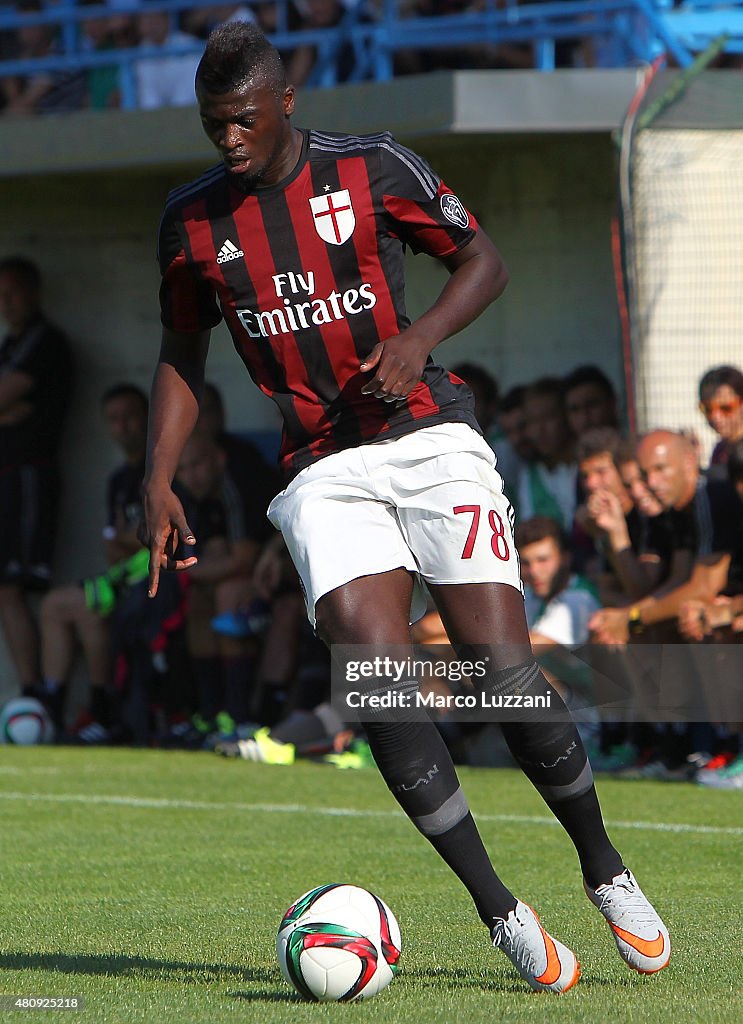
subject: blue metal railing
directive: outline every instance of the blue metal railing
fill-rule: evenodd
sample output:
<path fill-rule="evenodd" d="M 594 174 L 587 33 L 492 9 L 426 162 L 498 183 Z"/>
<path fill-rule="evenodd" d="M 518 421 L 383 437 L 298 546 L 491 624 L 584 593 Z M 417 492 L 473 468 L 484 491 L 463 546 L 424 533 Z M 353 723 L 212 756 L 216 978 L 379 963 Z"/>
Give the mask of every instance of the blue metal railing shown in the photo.
<path fill-rule="evenodd" d="M 350 7 L 339 24 L 331 29 L 288 30 L 288 0 L 277 0 L 277 30 L 270 37 L 279 50 L 290 51 L 300 46 L 315 46 L 317 57 L 308 86 L 333 86 L 338 82 L 337 58 L 342 49 L 353 51 L 352 69 L 346 81 L 387 80 L 393 77 L 395 55 L 401 51 L 424 51 L 505 44 L 532 44 L 535 68 L 544 71 L 554 70 L 556 47 L 561 40 L 580 38 L 600 43 L 601 66 L 618 66 L 651 61 L 664 51 L 681 67 L 689 66 L 695 53 L 720 34 L 727 33 L 726 51 L 743 54 L 743 0 L 730 0 L 723 6 L 707 0 L 672 7 L 669 0 L 549 0 L 545 2 L 519 2 L 515 0 L 485 0 L 482 9 L 435 17 L 402 16 L 400 0 L 385 0 L 376 19 L 369 18 L 362 6 Z M 71 72 L 103 67 L 117 66 L 123 108 L 137 108 L 134 66 L 141 58 L 201 53 L 204 44 L 201 40 L 166 48 L 140 46 L 127 49 L 85 50 L 81 23 L 89 19 L 157 11 L 168 12 L 175 25 L 181 12 L 224 4 L 224 0 L 149 0 L 146 4 L 118 2 L 115 10 L 103 4 L 79 7 L 66 0 L 41 11 L 23 13 L 0 7 L 0 31 L 13 31 L 25 25 L 53 25 L 57 32 L 56 52 L 45 57 L 0 61 L 0 77 L 33 75 L 45 72 Z"/>

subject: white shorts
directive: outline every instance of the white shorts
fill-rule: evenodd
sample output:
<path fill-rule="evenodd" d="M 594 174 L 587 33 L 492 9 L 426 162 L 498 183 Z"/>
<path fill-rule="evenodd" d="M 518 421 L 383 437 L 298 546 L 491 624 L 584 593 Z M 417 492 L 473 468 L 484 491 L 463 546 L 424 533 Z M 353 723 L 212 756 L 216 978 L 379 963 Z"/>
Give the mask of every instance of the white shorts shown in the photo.
<path fill-rule="evenodd" d="M 513 539 L 513 510 L 503 491 L 494 453 L 484 439 L 466 423 L 449 423 L 425 427 L 396 439 L 366 444 L 330 455 L 302 470 L 272 502 L 267 513 L 272 524 L 281 531 L 302 582 L 309 620 L 315 626 L 315 606 L 322 596 L 357 578 L 403 567 L 417 576 L 410 621 L 425 613 L 426 595 L 420 579 L 432 584 L 481 583 L 506 583 L 522 591 L 518 558 Z"/>

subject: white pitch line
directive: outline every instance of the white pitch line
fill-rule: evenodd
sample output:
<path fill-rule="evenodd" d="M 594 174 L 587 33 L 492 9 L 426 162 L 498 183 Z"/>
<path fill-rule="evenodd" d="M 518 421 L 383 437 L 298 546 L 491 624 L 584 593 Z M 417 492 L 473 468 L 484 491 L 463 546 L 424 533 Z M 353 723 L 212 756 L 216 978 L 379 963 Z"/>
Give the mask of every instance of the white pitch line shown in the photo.
<path fill-rule="evenodd" d="M 73 803 L 87 805 L 118 806 L 137 808 L 187 810 L 220 812 L 308 814 L 315 816 L 373 818 L 397 818 L 404 821 L 403 812 L 394 810 L 378 810 L 330 807 L 316 807 L 298 804 L 232 803 L 110 795 L 27 793 L 0 791 L 0 800 L 28 802 Z M 676 823 L 609 820 L 605 823 L 611 828 L 677 833 L 743 836 L 743 827 L 724 827 Z M 558 822 L 553 817 L 500 814 L 474 814 L 479 822 L 510 824 L 525 824 L 557 826 Z"/>

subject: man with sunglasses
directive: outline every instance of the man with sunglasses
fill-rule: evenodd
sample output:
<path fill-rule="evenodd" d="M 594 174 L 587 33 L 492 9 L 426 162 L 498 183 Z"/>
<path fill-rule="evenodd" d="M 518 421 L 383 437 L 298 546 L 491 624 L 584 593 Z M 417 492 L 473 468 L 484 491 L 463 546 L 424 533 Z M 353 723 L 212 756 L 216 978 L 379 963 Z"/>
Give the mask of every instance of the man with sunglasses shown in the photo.
<path fill-rule="evenodd" d="M 707 370 L 699 382 L 699 408 L 710 426 L 719 435 L 720 440 L 715 446 L 710 460 L 711 476 L 719 478 L 724 475 L 722 467 L 726 466 L 730 452 L 734 445 L 743 438 L 743 372 L 733 365 L 720 365 Z"/>

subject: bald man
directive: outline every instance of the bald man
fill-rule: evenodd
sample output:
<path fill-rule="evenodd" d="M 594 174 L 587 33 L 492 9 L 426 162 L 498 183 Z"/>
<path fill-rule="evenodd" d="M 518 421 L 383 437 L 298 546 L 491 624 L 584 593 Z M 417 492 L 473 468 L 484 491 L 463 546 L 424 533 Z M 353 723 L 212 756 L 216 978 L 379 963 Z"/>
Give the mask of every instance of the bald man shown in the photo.
<path fill-rule="evenodd" d="M 647 485 L 663 506 L 673 541 L 674 555 L 670 578 L 662 587 L 628 608 L 603 608 L 592 617 L 590 627 L 599 643 L 626 644 L 631 635 L 641 634 L 647 626 L 676 619 L 683 603 L 691 599 L 710 600 L 724 586 L 730 562 L 730 556 L 717 525 L 723 518 L 723 512 L 733 498 L 731 487 L 725 482 L 708 482 L 701 477 L 694 449 L 683 435 L 666 430 L 656 430 L 646 435 L 638 445 L 637 460 Z"/>

